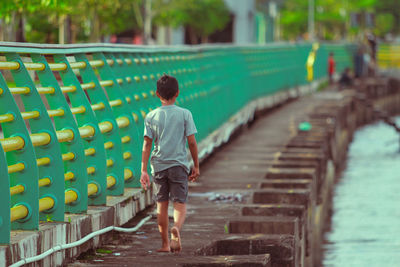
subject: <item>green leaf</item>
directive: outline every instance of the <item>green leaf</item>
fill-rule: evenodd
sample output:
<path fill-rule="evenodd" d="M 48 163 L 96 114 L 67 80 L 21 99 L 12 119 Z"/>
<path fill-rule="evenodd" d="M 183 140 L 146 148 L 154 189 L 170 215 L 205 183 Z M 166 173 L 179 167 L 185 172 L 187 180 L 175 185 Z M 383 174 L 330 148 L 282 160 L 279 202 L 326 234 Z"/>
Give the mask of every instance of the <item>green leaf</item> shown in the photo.
<path fill-rule="evenodd" d="M 53 222 L 52 217 L 51 215 L 47 214 L 46 217 L 46 222 Z"/>
<path fill-rule="evenodd" d="M 229 229 L 227 224 L 225 224 L 224 227 L 225 233 L 229 234 L 227 233 L 229 233 Z"/>
<path fill-rule="evenodd" d="M 110 254 L 113 252 L 110 250 L 100 248 L 96 250 L 97 253 L 104 254 Z"/>

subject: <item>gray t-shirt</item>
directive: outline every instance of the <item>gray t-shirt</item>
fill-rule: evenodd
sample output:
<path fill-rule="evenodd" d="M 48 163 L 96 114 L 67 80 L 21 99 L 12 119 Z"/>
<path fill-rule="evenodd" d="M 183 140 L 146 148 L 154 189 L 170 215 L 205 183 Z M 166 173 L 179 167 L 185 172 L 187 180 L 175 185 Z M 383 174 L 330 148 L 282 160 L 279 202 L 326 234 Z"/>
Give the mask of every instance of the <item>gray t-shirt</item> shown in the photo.
<path fill-rule="evenodd" d="M 158 172 L 174 166 L 183 166 L 189 174 L 190 171 L 190 164 L 188 158 L 188 154 L 186 146 L 187 137 L 196 133 L 197 132 L 191 112 L 189 110 L 173 105 L 169 105 L 167 106 L 161 106 L 147 114 L 145 118 L 144 136 L 146 136 L 154 140 L 154 148 L 151 155 L 151 160 L 152 173 Z"/>

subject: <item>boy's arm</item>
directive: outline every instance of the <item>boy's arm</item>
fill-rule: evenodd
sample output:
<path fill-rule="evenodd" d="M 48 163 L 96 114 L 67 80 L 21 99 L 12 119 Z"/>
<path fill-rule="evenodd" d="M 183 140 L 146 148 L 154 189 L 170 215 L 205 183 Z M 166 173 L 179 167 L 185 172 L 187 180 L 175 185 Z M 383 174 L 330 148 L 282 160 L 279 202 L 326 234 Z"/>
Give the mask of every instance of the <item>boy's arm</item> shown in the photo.
<path fill-rule="evenodd" d="M 149 176 L 147 172 L 148 166 L 148 162 L 151 150 L 152 144 L 152 139 L 145 135 L 144 140 L 142 152 L 141 172 L 141 176 L 140 181 L 142 186 L 146 191 L 149 186 L 150 188 L 150 181 Z"/>
<path fill-rule="evenodd" d="M 198 154 L 197 143 L 195 137 L 195 135 L 194 134 L 187 137 L 189 148 L 194 164 L 190 175 L 189 178 L 190 181 L 194 181 L 198 178 L 200 174 L 199 165 Z"/>

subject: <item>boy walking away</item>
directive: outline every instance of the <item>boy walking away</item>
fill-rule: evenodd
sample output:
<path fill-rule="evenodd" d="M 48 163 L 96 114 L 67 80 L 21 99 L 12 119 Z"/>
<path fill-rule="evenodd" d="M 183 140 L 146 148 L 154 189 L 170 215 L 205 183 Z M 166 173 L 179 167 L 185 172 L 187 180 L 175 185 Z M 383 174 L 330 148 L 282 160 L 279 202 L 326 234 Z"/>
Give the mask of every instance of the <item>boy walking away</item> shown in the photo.
<path fill-rule="evenodd" d="M 333 76 L 335 72 L 335 63 L 334 56 L 333 52 L 330 52 L 328 60 L 328 67 L 329 83 L 332 84 L 333 84 Z"/>
<path fill-rule="evenodd" d="M 186 204 L 188 193 L 188 180 L 194 182 L 200 176 L 197 146 L 195 135 L 197 131 L 190 111 L 176 106 L 175 101 L 179 94 L 178 82 L 174 77 L 164 74 L 157 82 L 157 87 L 156 94 L 161 100 L 161 106 L 147 114 L 145 120 L 144 141 L 142 155 L 141 176 L 140 181 L 145 191 L 150 185 L 150 180 L 147 171 L 148 162 L 153 140 L 154 142 L 154 148 L 151 154 L 151 163 L 152 173 L 154 177 L 155 195 L 157 203 L 157 216 L 158 226 L 162 241 L 162 245 L 158 252 L 181 252 L 181 244 L 180 231 L 184 222 L 186 214 Z M 171 229 L 171 240 L 168 239 L 168 210 L 169 200 L 173 201 L 174 213 L 174 225 Z M 190 152 L 193 160 L 194 166 L 190 169 L 186 146 L 186 140 L 188 143 Z"/>

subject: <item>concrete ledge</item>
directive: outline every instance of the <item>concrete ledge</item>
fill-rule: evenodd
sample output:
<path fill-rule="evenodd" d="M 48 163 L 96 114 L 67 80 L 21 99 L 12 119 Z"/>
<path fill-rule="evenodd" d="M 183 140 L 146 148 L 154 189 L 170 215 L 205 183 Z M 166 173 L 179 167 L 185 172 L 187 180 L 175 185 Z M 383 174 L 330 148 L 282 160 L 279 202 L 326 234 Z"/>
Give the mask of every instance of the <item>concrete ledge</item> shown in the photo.
<path fill-rule="evenodd" d="M 239 267 L 272 267 L 271 262 L 271 258 L 269 254 L 263 255 L 252 255 L 230 256 L 216 256 L 212 257 L 208 256 L 204 257 L 197 257 L 191 260 L 185 258 L 185 262 L 177 265 L 183 267 L 220 267 L 224 266 L 228 267 L 232 266 Z"/>
<path fill-rule="evenodd" d="M 260 183 L 258 187 L 261 189 L 269 188 L 286 189 L 311 189 L 313 184 L 312 180 L 310 179 L 268 179 Z"/>
<path fill-rule="evenodd" d="M 235 236 L 224 239 L 211 242 L 210 244 L 196 251 L 196 255 L 246 255 L 269 254 L 271 259 L 271 267 L 289 267 L 295 265 L 295 244 L 293 236 L 289 235 L 259 235 L 239 236 Z"/>
<path fill-rule="evenodd" d="M 305 222 L 307 214 L 306 213 L 306 209 L 303 205 L 283 204 L 265 204 L 261 205 L 257 204 L 249 204 L 241 207 L 241 215 L 244 216 L 281 216 L 298 217 L 301 223 Z"/>
<path fill-rule="evenodd" d="M 57 245 L 69 243 L 76 241 L 95 231 L 110 226 L 121 226 L 131 219 L 139 212 L 153 204 L 151 189 L 146 192 L 140 189 L 126 188 L 123 196 L 111 196 L 107 197 L 107 206 L 89 206 L 87 214 L 65 214 L 65 222 L 51 222 L 41 223 L 38 231 L 11 231 L 11 244 L 7 246 L 0 246 L 0 255 L 6 255 L 0 258 L 0 265 L 1 267 L 10 265 L 24 258 L 38 255 L 48 250 Z M 36 263 L 29 264 L 31 266 L 59 266 L 90 249 L 98 247 L 110 238 L 110 233 L 93 238 L 80 246 L 55 253 Z"/>
<path fill-rule="evenodd" d="M 294 265 L 291 266 L 300 266 L 299 263 L 303 261 L 305 256 L 305 239 L 303 238 L 305 229 L 304 225 L 300 225 L 300 221 L 298 217 L 280 216 L 243 216 L 229 221 L 228 224 L 229 233 L 234 234 L 242 234 L 257 233 L 271 235 L 289 235 L 293 236 L 294 242 Z"/>
<path fill-rule="evenodd" d="M 316 169 L 312 168 L 269 168 L 267 173 L 264 178 L 271 179 L 279 179 L 283 178 L 294 179 L 307 179 L 316 180 Z"/>
<path fill-rule="evenodd" d="M 299 238 L 299 219 L 295 217 L 289 217 L 285 216 L 280 217 L 268 216 L 245 216 L 233 219 L 228 222 L 229 233 L 237 234 L 242 233 L 251 233 L 274 234 L 289 234 Z"/>
<path fill-rule="evenodd" d="M 312 200 L 310 196 L 311 192 L 309 189 L 279 189 L 273 188 L 275 189 L 265 189 L 254 191 L 253 194 L 252 203 L 257 204 L 286 204 L 303 205 L 307 208 L 313 200 Z"/>

